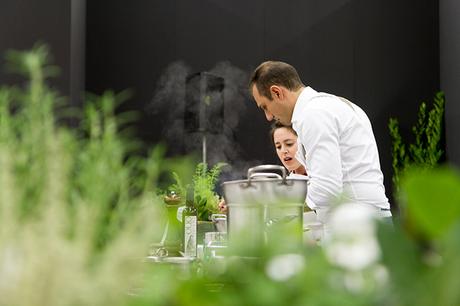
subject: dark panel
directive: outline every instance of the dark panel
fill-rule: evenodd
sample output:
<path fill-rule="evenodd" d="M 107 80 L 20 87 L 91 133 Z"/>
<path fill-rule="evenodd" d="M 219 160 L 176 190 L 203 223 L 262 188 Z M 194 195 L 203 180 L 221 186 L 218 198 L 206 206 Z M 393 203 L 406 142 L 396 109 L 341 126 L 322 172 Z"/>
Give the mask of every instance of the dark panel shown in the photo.
<path fill-rule="evenodd" d="M 460 168 L 460 142 L 458 141 L 460 128 L 460 59 L 460 2 L 456 0 L 445 0 L 440 2 L 440 57 L 441 61 L 440 65 L 441 77 L 441 87 L 445 94 L 446 100 L 446 133 L 447 155 L 449 162 Z"/>
<path fill-rule="evenodd" d="M 176 10 L 175 1 L 131 1 L 129 5 L 122 1 L 111 1 L 109 6 L 106 1 L 88 1 L 87 8 L 86 90 L 99 94 L 108 89 L 112 89 L 117 92 L 127 89 L 132 90 L 133 97 L 123 105 L 123 110 L 134 109 L 144 113 L 144 106 L 148 104 L 152 98 L 156 83 L 159 79 L 162 72 L 168 64 L 176 59 L 175 36 L 175 15 Z M 161 122 L 157 120 L 148 121 L 143 117 L 137 127 L 140 136 L 155 143 L 161 139 Z"/>
<path fill-rule="evenodd" d="M 385 183 L 387 190 L 391 191 L 391 141 L 387 125 L 390 117 L 398 118 L 403 136 L 407 141 L 411 141 L 410 128 L 416 121 L 416 115 L 419 105 L 423 101 L 430 101 L 439 88 L 439 65 L 437 1 L 425 0 L 398 1 L 394 0 L 360 0 L 355 2 L 356 9 L 355 22 L 356 41 L 355 56 L 355 100 L 368 114 L 373 125 L 374 131 L 379 148 L 381 164 L 385 175 Z"/>
<path fill-rule="evenodd" d="M 343 0 L 325 1 L 310 1 L 294 0 L 286 9 L 278 10 L 279 3 L 275 1 L 269 1 L 266 10 L 266 31 L 267 35 L 266 52 L 266 59 L 276 59 L 285 61 L 295 66 L 306 85 L 311 86 L 317 90 L 329 92 L 350 97 L 353 93 L 354 68 L 353 57 L 354 38 L 353 27 L 353 8 L 350 1 Z"/>
<path fill-rule="evenodd" d="M 194 69 L 201 71 L 212 68 L 216 63 L 226 60 L 239 67 L 245 68 L 252 64 L 251 60 L 263 53 L 263 30 L 262 25 L 263 13 L 260 9 L 261 0 L 255 1 L 245 1 L 241 0 L 233 1 L 199 0 L 193 1 L 177 0 L 177 22 L 176 26 L 177 32 L 177 57 L 192 65 Z"/>
<path fill-rule="evenodd" d="M 53 63 L 57 65 L 61 68 L 60 78 L 52 80 L 52 84 L 56 86 L 63 94 L 68 95 L 70 90 L 70 64 L 69 60 L 70 52 L 70 24 L 71 0 L 2 0 L 0 6 L 0 63 L 1 67 L 0 74 L 0 83 L 6 83 L 13 84 L 23 79 L 5 73 L 4 64 L 4 55 L 6 50 L 11 49 L 18 49 L 20 50 L 31 49 L 34 44 L 39 41 L 46 43 L 50 46 L 54 59 Z"/>
<path fill-rule="evenodd" d="M 142 111 L 142 118 L 138 128 L 138 133 L 148 145 L 166 141 L 172 148 L 182 141 L 183 134 L 171 132 L 182 124 L 177 118 L 182 118 L 180 101 L 187 74 L 202 71 L 219 71 L 227 75 L 227 81 L 239 86 L 236 90 L 242 90 L 240 84 L 246 84 L 248 74 L 263 51 L 263 12 L 259 11 L 260 1 L 182 1 L 178 0 L 169 2 L 159 1 L 135 1 L 128 6 L 122 1 L 112 1 L 109 7 L 105 1 L 88 1 L 87 48 L 87 89 L 99 93 L 108 88 L 112 88 L 118 91 L 131 87 L 135 93 L 133 97 L 124 107 Z M 264 122 L 253 102 L 246 100 L 241 102 L 242 93 L 238 93 L 238 101 L 230 100 L 235 97 L 227 94 L 226 103 L 226 114 L 232 113 L 229 118 L 233 144 L 226 147 L 238 145 L 241 149 L 237 155 L 240 160 L 260 159 L 264 162 L 272 161 L 275 156 L 269 148 L 270 144 L 267 134 L 268 124 Z M 156 98 L 159 91 L 160 98 Z"/>
<path fill-rule="evenodd" d="M 71 73 L 70 78 L 70 100 L 73 105 L 82 107 L 85 88 L 85 61 L 86 45 L 85 47 L 86 40 L 85 36 L 86 32 L 86 0 L 71 0 L 71 27 L 70 31 L 71 35 L 71 40 L 70 44 L 71 48 L 70 57 L 70 69 Z"/>

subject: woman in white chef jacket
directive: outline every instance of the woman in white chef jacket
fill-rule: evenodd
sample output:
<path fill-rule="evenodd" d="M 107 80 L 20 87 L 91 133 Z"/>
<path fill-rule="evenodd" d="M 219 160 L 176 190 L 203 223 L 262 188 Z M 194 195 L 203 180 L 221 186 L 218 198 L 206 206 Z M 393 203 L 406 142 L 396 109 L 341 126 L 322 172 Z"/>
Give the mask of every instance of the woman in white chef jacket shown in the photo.
<path fill-rule="evenodd" d="M 303 177 L 307 175 L 307 173 L 304 166 L 295 158 L 298 146 L 297 139 L 298 138 L 296 133 L 291 126 L 284 125 L 279 122 L 275 122 L 272 126 L 270 131 L 270 135 L 278 157 L 283 165 L 289 172 L 289 177 Z M 307 206 L 305 202 L 303 217 L 303 223 L 304 231 L 307 230 L 304 234 L 304 240 L 308 243 L 315 243 L 315 241 L 321 240 L 323 235 L 322 223 L 317 220 L 316 213 Z M 219 208 L 222 213 L 227 213 L 227 207 L 223 199 L 219 204 Z"/>
<path fill-rule="evenodd" d="M 289 177 L 302 176 L 306 176 L 307 174 L 304 166 L 295 158 L 298 146 L 296 133 L 291 126 L 286 126 L 276 121 L 272 126 L 270 133 L 278 156 L 283 165 L 290 173 Z M 308 207 L 308 203 L 306 203 L 303 219 L 304 227 L 307 227 L 312 224 L 316 224 L 317 222 L 316 214 Z"/>
<path fill-rule="evenodd" d="M 283 165 L 289 172 L 289 176 L 292 177 L 300 175 L 305 177 L 307 174 L 305 168 L 295 157 L 297 150 L 297 135 L 291 126 L 287 126 L 282 124 L 276 121 L 272 126 L 270 131 L 270 135 L 274 145 L 278 157 Z M 313 211 L 308 213 L 303 216 L 309 220 L 306 221 L 316 221 L 316 217 Z M 226 212 L 227 208 L 223 199 L 219 204 L 219 208 L 222 212 Z M 307 206 L 305 211 L 311 211 Z"/>
<path fill-rule="evenodd" d="M 305 168 L 295 157 L 297 150 L 297 135 L 291 126 L 287 126 L 277 122 L 272 125 L 270 134 L 278 156 L 284 167 L 289 171 L 290 175 L 307 175 Z"/>

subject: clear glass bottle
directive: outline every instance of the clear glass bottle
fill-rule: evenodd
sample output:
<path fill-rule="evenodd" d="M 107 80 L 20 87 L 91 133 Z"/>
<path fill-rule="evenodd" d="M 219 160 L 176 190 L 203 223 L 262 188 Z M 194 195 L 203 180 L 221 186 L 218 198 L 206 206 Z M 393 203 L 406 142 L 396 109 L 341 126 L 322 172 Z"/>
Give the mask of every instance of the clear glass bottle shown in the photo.
<path fill-rule="evenodd" d="M 189 185 L 187 188 L 186 201 L 186 206 L 182 212 L 183 234 L 183 249 L 185 257 L 197 257 L 197 210 L 194 204 L 194 191 L 193 186 Z"/>

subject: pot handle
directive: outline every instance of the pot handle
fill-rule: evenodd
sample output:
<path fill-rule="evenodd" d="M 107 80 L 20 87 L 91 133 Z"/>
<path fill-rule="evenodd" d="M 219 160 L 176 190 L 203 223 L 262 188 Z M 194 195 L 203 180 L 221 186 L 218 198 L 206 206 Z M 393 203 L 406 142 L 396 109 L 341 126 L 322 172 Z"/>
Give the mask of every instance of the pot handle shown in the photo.
<path fill-rule="evenodd" d="M 260 172 L 256 173 L 252 173 L 250 178 L 253 179 L 258 177 L 267 178 L 274 178 L 281 179 L 282 177 L 282 176 L 276 173 L 264 172 Z"/>
<path fill-rule="evenodd" d="M 266 177 L 276 177 L 282 178 L 282 184 L 286 184 L 286 180 L 287 176 L 286 174 L 286 170 L 283 166 L 275 165 L 260 165 L 248 169 L 248 176 L 247 174 L 248 180 L 248 184 L 250 184 L 251 180 L 255 177 L 265 176 Z M 275 173 L 258 173 L 256 172 L 263 171 L 269 171 L 267 170 L 275 171 L 273 170 L 279 171 L 283 174 L 282 175 L 281 177 L 277 174 Z"/>

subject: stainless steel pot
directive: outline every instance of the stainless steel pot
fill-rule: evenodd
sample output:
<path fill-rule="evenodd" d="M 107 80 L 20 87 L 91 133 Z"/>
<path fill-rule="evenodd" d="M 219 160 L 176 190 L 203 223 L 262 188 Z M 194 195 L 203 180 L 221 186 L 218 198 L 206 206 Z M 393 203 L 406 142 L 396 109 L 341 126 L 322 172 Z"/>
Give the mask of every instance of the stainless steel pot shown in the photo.
<path fill-rule="evenodd" d="M 307 193 L 308 181 L 308 176 L 304 179 L 298 178 L 289 178 L 284 167 L 276 165 L 261 165 L 248 169 L 248 180 L 240 180 L 224 182 L 222 185 L 225 199 L 228 207 L 228 233 L 229 243 L 237 241 L 244 241 L 248 245 L 253 245 L 255 248 L 270 240 L 270 233 L 272 227 L 279 234 L 280 225 L 288 225 L 300 234 L 299 241 L 301 241 L 303 207 Z"/>

